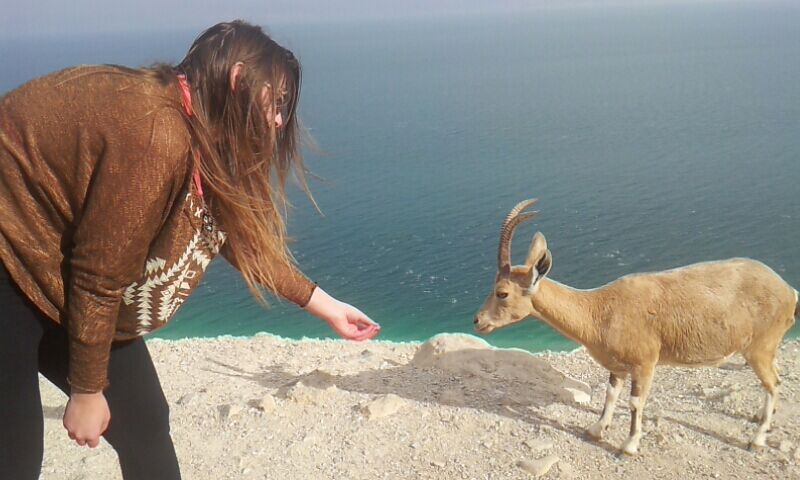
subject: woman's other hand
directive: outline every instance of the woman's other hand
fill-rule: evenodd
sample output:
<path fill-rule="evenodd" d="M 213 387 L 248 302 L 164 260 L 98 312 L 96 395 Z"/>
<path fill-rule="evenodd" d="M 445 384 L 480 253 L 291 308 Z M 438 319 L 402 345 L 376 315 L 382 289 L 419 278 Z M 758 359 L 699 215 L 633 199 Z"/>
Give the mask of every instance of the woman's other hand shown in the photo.
<path fill-rule="evenodd" d="M 110 411 L 106 400 L 102 392 L 95 393 L 72 393 L 66 407 L 62 422 L 68 433 L 69 437 L 79 445 L 87 445 L 92 448 L 96 447 L 103 432 L 107 429 L 110 419 Z"/>
<path fill-rule="evenodd" d="M 349 340 L 360 341 L 368 340 L 376 336 L 380 331 L 380 326 L 355 307 L 337 300 L 326 293 L 320 287 L 316 287 L 304 310 L 323 320 L 341 337 Z"/>

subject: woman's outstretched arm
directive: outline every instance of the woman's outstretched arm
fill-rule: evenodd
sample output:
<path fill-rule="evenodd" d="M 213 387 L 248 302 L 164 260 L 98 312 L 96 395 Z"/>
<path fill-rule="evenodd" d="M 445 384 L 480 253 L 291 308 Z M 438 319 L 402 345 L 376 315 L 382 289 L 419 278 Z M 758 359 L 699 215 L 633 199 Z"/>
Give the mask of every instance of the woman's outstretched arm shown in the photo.
<path fill-rule="evenodd" d="M 340 336 L 349 340 L 360 341 L 368 340 L 376 336 L 380 331 L 380 325 L 375 322 L 358 309 L 348 304 L 335 299 L 318 286 L 314 290 L 308 303 L 304 308 L 308 312 L 326 322 Z"/>

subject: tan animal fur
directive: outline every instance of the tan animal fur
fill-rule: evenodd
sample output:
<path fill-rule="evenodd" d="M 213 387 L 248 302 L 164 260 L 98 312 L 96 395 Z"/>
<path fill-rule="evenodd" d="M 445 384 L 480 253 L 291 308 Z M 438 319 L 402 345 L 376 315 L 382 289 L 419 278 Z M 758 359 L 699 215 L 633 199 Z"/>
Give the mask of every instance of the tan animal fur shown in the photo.
<path fill-rule="evenodd" d="M 510 263 L 511 236 L 518 224 L 535 216 L 539 212 L 523 212 L 537 200 L 527 200 L 518 204 L 507 217 L 503 225 L 498 253 L 498 272 L 494 289 L 474 318 L 477 333 L 486 334 L 531 316 L 541 319 L 568 338 L 583 345 L 597 362 L 611 372 L 603 412 L 599 420 L 587 428 L 588 435 L 599 439 L 611 421 L 617 399 L 627 376 L 632 378 L 630 406 L 632 411 L 630 435 L 623 446 L 623 452 L 633 455 L 637 453 L 642 431 L 642 416 L 656 365 L 702 366 L 719 364 L 735 353 L 741 353 L 761 381 L 767 392 L 759 426 L 750 443 L 752 447 L 764 447 L 777 400 L 779 380 L 775 357 L 779 344 L 800 311 L 797 292 L 768 267 L 757 261 L 741 258 L 696 264 L 667 271 L 627 275 L 600 288 L 589 290 L 577 290 L 545 277 L 553 264 L 544 235 L 538 232 L 534 235 L 525 264 L 512 267 Z"/>

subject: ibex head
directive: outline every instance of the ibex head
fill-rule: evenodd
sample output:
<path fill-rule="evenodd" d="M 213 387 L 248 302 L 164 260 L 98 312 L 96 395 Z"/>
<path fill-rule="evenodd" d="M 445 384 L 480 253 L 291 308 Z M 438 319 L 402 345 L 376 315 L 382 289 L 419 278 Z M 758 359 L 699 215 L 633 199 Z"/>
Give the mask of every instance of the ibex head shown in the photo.
<path fill-rule="evenodd" d="M 523 211 L 537 202 L 536 198 L 518 203 L 510 212 L 502 225 L 498 253 L 498 269 L 493 290 L 477 313 L 474 320 L 475 329 L 478 333 L 487 334 L 497 329 L 520 321 L 532 314 L 531 296 L 536 293 L 540 281 L 550 270 L 553 261 L 544 236 L 538 232 L 534 235 L 525 264 L 511 267 L 511 242 L 515 228 L 521 223 L 536 216 L 539 211 L 525 212 Z"/>

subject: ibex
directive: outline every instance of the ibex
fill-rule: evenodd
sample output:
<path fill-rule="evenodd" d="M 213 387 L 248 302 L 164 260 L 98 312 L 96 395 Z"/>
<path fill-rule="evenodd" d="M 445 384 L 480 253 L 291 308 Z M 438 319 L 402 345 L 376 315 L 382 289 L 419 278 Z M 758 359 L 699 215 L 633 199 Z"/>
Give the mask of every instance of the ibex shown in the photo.
<path fill-rule="evenodd" d="M 539 212 L 524 212 L 536 199 L 522 201 L 512 209 L 502 225 L 498 254 L 498 270 L 493 290 L 475 316 L 474 325 L 478 333 L 485 334 L 532 316 L 542 320 L 568 338 L 583 345 L 591 356 L 610 373 L 604 408 L 599 420 L 586 429 L 590 436 L 599 440 L 611 421 L 617 398 L 627 377 L 632 377 L 630 400 L 631 416 L 630 434 L 622 449 L 625 454 L 636 455 L 642 434 L 642 416 L 656 365 L 699 366 L 717 366 L 735 353 L 741 353 L 767 391 L 758 429 L 750 442 L 751 448 L 764 447 L 777 400 L 779 380 L 776 359 L 777 347 L 800 313 L 798 292 L 767 266 L 757 261 L 741 258 L 695 264 L 667 271 L 627 275 L 597 289 L 577 290 L 549 279 L 547 275 L 553 264 L 544 235 L 538 232 L 534 236 L 524 265 L 511 266 L 511 241 L 515 228 L 522 222 L 535 217 Z"/>

